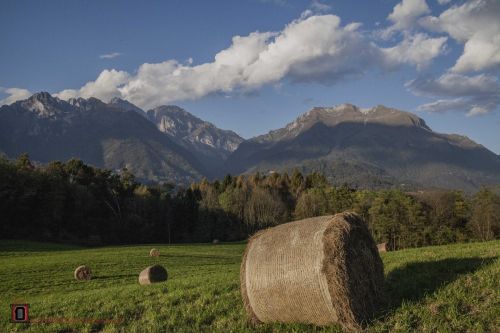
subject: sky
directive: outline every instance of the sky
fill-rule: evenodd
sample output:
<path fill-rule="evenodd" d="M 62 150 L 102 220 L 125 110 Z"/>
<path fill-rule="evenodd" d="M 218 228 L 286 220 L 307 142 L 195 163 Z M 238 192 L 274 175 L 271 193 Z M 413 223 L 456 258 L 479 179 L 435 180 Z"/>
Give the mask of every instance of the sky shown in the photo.
<path fill-rule="evenodd" d="M 114 97 L 123 98 L 145 109 L 167 104 L 176 104 L 203 119 L 248 138 L 282 127 L 313 107 L 351 103 L 364 108 L 382 105 L 416 113 L 436 132 L 463 134 L 500 155 L 500 1 L 496 0 L 241 0 L 214 1 L 174 0 L 167 1 L 84 0 L 2 0 L 0 6 L 0 105 L 29 97 L 33 93 L 45 90 L 62 99 L 96 97 L 106 101 Z"/>

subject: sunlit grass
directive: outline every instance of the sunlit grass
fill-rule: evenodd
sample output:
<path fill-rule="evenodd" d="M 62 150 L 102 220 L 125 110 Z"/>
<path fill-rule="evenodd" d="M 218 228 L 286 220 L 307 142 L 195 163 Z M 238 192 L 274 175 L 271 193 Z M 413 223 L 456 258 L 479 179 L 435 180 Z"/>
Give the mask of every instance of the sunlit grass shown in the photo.
<path fill-rule="evenodd" d="M 0 332 L 91 332 L 95 331 L 112 332 L 302 332 L 315 331 L 338 332 L 337 326 L 322 328 L 305 325 L 286 325 L 274 324 L 262 325 L 255 328 L 248 326 L 239 291 L 239 265 L 245 244 L 153 245 L 121 246 L 87 249 L 70 246 L 26 242 L 0 241 L 0 301 L 1 313 Z M 387 278 L 387 306 L 378 318 L 368 325 L 368 331 L 487 332 L 500 331 L 500 258 L 500 241 L 482 243 L 460 244 L 407 250 L 382 254 Z M 168 282 L 147 286 L 138 285 L 138 274 L 143 268 L 156 262 L 167 267 L 169 278 Z M 56 323 L 11 324 L 9 303 L 30 303 L 30 318 L 34 321 L 68 321 Z M 80 264 L 91 266 L 94 276 L 91 281 L 79 282 L 73 279 L 73 270 Z M 159 258 L 149 257 L 149 251 L 153 246 L 162 252 Z"/>

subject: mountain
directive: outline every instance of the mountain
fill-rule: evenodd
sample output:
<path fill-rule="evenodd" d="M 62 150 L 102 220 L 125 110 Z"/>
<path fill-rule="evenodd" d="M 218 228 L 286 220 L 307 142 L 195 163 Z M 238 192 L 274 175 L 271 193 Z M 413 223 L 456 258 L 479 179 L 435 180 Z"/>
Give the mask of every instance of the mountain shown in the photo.
<path fill-rule="evenodd" d="M 0 110 L 0 151 L 13 158 L 26 151 L 33 160 L 44 162 L 56 160 L 66 160 L 75 157 L 95 166 L 116 170 L 126 167 L 140 179 L 145 180 L 187 183 L 200 179 L 206 172 L 194 155 L 173 140 L 156 129 L 155 125 L 142 116 L 135 110 L 128 110 L 116 105 L 108 105 L 95 98 L 83 99 L 84 98 L 72 99 L 67 102 L 51 96 L 49 93 L 41 92 L 36 94 L 25 100 L 2 106 Z"/>
<path fill-rule="evenodd" d="M 484 184 L 500 184 L 500 157 L 482 146 L 463 136 L 443 134 L 432 131 L 426 124 L 424 120 L 411 113 L 381 106 L 368 109 L 362 109 L 350 104 L 344 104 L 331 108 L 314 108 L 282 128 L 243 142 L 226 162 L 226 169 L 235 174 L 257 171 L 288 170 L 296 167 L 309 171 L 323 171 L 332 180 L 342 181 L 339 177 L 339 172 L 345 174 L 347 181 L 356 183 L 358 175 L 367 179 L 373 176 L 389 183 L 403 184 L 416 184 L 427 187 L 437 187 L 473 190 Z M 341 164 L 348 168 L 341 171 Z"/>
<path fill-rule="evenodd" d="M 178 106 L 161 106 L 151 110 L 147 111 L 148 119 L 154 123 L 160 131 L 170 136 L 173 140 L 193 153 L 209 172 L 209 177 L 220 177 L 225 174 L 224 163 L 231 153 L 236 150 L 243 139 L 232 131 L 219 129 L 211 123 L 201 120 Z"/>
<path fill-rule="evenodd" d="M 14 158 L 25 151 L 36 161 L 66 160 L 75 157 L 95 166 L 118 170 L 126 167 L 142 180 L 153 181 L 168 181 L 184 184 L 206 177 L 217 178 L 228 172 L 236 174 L 260 171 L 264 172 L 299 169 L 306 174 L 315 171 L 323 172 L 332 183 L 339 184 L 346 182 L 354 186 L 380 188 L 396 186 L 405 188 L 434 187 L 474 190 L 482 185 L 500 184 L 500 157 L 467 137 L 454 134 L 443 134 L 432 131 L 421 118 L 411 113 L 381 106 L 363 110 L 353 105 L 345 104 L 330 108 L 314 108 L 284 127 L 245 141 L 234 132 L 222 130 L 176 106 L 161 106 L 146 112 L 125 100 L 113 99 L 107 105 L 96 98 L 61 100 L 46 93 L 38 93 L 27 99 L 0 107 L 0 155 Z"/>
<path fill-rule="evenodd" d="M 128 111 L 132 111 L 148 119 L 146 112 L 140 108 L 133 104 L 127 101 L 120 98 L 114 97 L 116 98 L 112 98 L 107 105 L 111 106 Z"/>

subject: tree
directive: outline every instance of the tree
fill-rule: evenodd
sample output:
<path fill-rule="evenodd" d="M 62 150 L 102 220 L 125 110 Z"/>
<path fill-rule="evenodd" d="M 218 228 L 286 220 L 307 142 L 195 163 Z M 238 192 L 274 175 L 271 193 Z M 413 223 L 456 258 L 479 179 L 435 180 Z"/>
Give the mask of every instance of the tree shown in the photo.
<path fill-rule="evenodd" d="M 497 238 L 500 232 L 500 197 L 487 188 L 483 188 L 473 197 L 473 207 L 472 216 L 468 225 L 474 236 L 476 238 L 483 241 L 490 240 Z"/>
<path fill-rule="evenodd" d="M 296 205 L 294 213 L 295 218 L 300 219 L 311 217 L 324 215 L 328 214 L 329 210 L 329 204 L 327 196 L 324 190 L 319 188 L 310 188 L 302 193 L 299 198 Z"/>
<path fill-rule="evenodd" d="M 339 187 L 333 187 L 331 193 L 331 197 L 330 208 L 333 213 L 337 213 L 352 209 L 354 204 L 355 198 L 355 191 L 345 184 Z"/>
<path fill-rule="evenodd" d="M 34 167 L 30 160 L 29 155 L 26 153 L 22 153 L 18 158 L 16 162 L 16 166 L 18 169 L 30 171 L 34 170 Z"/>
<path fill-rule="evenodd" d="M 268 190 L 260 188 L 254 188 L 244 209 L 245 219 L 245 223 L 250 227 L 250 231 L 254 231 L 258 229 L 276 225 L 283 222 L 286 215 L 286 208 L 284 204 L 278 196 L 271 193 Z"/>

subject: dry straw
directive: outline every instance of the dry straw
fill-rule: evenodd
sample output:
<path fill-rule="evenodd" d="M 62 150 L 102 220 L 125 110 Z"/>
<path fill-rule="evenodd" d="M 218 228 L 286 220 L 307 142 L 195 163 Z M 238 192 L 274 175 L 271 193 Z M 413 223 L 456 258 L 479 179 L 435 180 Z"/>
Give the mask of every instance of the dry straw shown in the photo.
<path fill-rule="evenodd" d="M 86 265 L 82 265 L 78 267 L 77 267 L 74 272 L 74 276 L 76 280 L 90 280 L 92 277 L 92 273 L 89 267 L 85 266 Z"/>
<path fill-rule="evenodd" d="M 383 297 L 383 266 L 376 246 L 363 220 L 357 214 L 348 212 L 331 216 L 326 216 L 307 219 L 285 224 L 259 232 L 250 239 L 244 254 L 240 270 L 241 291 L 246 309 L 252 323 L 269 322 L 297 322 L 324 325 L 338 323 L 347 331 L 359 330 L 373 315 L 380 305 Z"/>
<path fill-rule="evenodd" d="M 160 256 L 160 251 L 158 249 L 154 248 L 150 250 L 150 256 L 156 257 Z"/>
<path fill-rule="evenodd" d="M 384 242 L 384 243 L 377 244 L 378 251 L 381 252 L 387 252 L 387 243 Z"/>
<path fill-rule="evenodd" d="M 167 280 L 168 276 L 166 269 L 163 266 L 159 265 L 154 265 L 146 268 L 142 271 L 141 272 L 139 276 L 139 284 L 143 285 L 148 284 L 165 281 Z"/>

